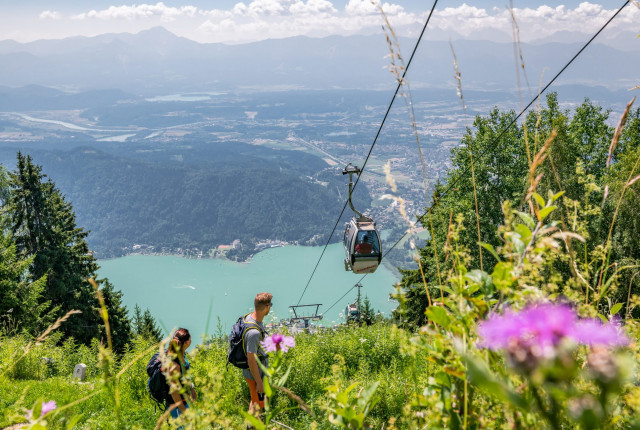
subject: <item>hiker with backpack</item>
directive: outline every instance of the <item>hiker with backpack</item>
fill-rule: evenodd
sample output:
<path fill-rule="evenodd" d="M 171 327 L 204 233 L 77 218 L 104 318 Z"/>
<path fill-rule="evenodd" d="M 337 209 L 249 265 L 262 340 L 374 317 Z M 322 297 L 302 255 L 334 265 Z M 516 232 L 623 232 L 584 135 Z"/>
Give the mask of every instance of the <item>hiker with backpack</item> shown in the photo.
<path fill-rule="evenodd" d="M 149 377 L 147 388 L 152 399 L 154 399 L 162 411 L 169 406 L 171 417 L 175 419 L 185 412 L 188 407 L 187 399 L 180 393 L 181 381 L 186 371 L 190 369 L 190 364 L 185 355 L 186 350 L 188 349 L 191 343 L 191 337 L 189 331 L 184 328 L 179 328 L 174 334 L 165 353 L 168 357 L 169 363 L 167 367 L 163 366 L 161 352 L 156 353 L 150 360 L 147 366 L 147 373 Z M 196 400 L 196 393 L 192 383 L 189 388 L 191 400 Z M 171 375 L 172 384 L 168 384 L 165 374 Z"/>
<path fill-rule="evenodd" d="M 186 371 L 190 369 L 190 364 L 186 358 L 185 353 L 191 344 L 191 337 L 189 331 L 184 328 L 178 328 L 169 344 L 168 353 L 172 359 L 171 363 L 168 370 L 169 374 L 178 381 L 178 386 L 170 391 L 169 406 L 172 407 L 170 413 L 174 419 L 179 417 L 189 406 L 187 401 L 179 391 L 180 382 Z M 197 397 L 194 387 L 191 383 L 189 388 L 191 400 L 195 401 Z"/>
<path fill-rule="evenodd" d="M 272 304 L 272 294 L 265 292 L 257 294 L 254 300 L 254 312 L 240 317 L 232 329 L 230 340 L 230 347 L 227 362 L 233 364 L 242 369 L 243 375 L 248 384 L 251 398 L 249 412 L 253 412 L 256 407 L 264 408 L 264 401 L 265 397 L 263 383 L 263 373 L 258 365 L 258 359 L 264 367 L 268 367 L 268 356 L 259 343 L 265 338 L 266 332 L 263 323 L 263 319 L 270 311 Z"/>

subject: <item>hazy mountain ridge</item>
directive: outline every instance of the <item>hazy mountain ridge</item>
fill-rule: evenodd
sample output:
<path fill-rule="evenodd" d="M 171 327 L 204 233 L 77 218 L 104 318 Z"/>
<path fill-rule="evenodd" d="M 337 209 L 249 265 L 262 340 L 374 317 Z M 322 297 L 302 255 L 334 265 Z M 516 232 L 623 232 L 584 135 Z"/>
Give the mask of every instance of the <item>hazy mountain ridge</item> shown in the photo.
<path fill-rule="evenodd" d="M 383 35 L 315 38 L 299 37 L 263 41 L 240 45 L 202 44 L 176 36 L 161 27 L 134 34 L 107 34 L 90 38 L 80 37 L 58 40 L 45 40 L 22 44 L 11 41 L 0 41 L 0 60 L 5 65 L 0 72 L 0 84 L 13 87 L 33 84 L 77 90 L 116 88 L 136 94 L 152 94 L 162 91 L 264 90 L 272 89 L 389 88 L 395 78 L 388 71 L 388 47 Z M 454 44 L 465 86 L 469 88 L 494 88 L 507 89 L 515 87 L 513 44 L 476 40 L 455 40 Z M 579 59 L 580 66 L 569 69 L 562 79 L 575 83 L 591 84 L 595 82 L 614 88 L 627 86 L 628 71 L 640 68 L 640 56 L 596 42 Z M 452 71 L 452 56 L 448 41 L 430 41 L 428 33 L 414 61 L 409 77 L 412 85 L 432 87 L 453 86 Z M 547 67 L 549 74 L 560 68 L 582 45 L 578 36 L 561 38 L 573 43 L 553 43 L 548 39 L 522 45 L 528 73 L 532 81 L 537 82 L 543 69 Z M 399 41 L 406 58 L 416 41 L 403 38 Z M 637 46 L 637 39 L 630 34 L 619 38 Z"/>

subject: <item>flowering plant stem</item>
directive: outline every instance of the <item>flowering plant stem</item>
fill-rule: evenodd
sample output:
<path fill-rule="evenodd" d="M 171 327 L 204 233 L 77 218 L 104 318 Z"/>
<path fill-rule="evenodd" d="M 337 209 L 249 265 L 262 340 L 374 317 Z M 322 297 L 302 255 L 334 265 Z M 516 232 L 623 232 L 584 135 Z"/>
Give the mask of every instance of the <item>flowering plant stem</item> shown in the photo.
<path fill-rule="evenodd" d="M 531 391 L 538 407 L 540 411 L 551 426 L 555 430 L 561 430 L 558 418 L 558 410 L 556 402 L 552 397 L 549 398 L 551 411 L 549 411 L 545 405 L 536 385 L 531 386 Z"/>

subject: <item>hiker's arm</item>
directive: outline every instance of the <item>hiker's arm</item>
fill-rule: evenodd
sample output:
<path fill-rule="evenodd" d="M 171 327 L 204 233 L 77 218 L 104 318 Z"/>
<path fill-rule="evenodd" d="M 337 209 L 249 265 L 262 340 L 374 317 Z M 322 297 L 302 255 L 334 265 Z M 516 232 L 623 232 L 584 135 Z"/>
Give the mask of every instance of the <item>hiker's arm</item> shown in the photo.
<path fill-rule="evenodd" d="M 171 393 L 171 394 L 174 404 L 179 408 L 181 412 L 185 412 L 187 410 L 186 409 L 183 402 L 181 397 L 178 391 L 175 391 Z"/>
<path fill-rule="evenodd" d="M 185 412 L 186 408 L 179 393 L 179 389 L 175 389 L 170 393 L 174 404 L 179 408 L 181 412 Z M 169 370 L 172 378 L 178 375 L 179 379 L 180 372 L 180 366 L 174 362 L 171 366 Z M 181 385 L 178 378 L 178 387 Z"/>
<path fill-rule="evenodd" d="M 250 371 L 253 377 L 256 382 L 256 389 L 258 393 L 264 392 L 263 383 L 260 373 L 255 353 L 247 353 L 247 359 Z"/>

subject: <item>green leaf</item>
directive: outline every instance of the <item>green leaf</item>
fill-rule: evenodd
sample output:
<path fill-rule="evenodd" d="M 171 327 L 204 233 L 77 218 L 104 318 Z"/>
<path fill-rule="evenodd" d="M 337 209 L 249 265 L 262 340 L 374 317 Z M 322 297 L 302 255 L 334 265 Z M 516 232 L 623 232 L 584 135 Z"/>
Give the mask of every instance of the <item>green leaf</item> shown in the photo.
<path fill-rule="evenodd" d="M 489 295 L 493 294 L 494 289 L 493 280 L 489 274 L 481 270 L 475 269 L 465 274 L 465 277 L 476 283 L 480 285 L 485 295 Z"/>
<path fill-rule="evenodd" d="M 355 389 L 358 385 L 358 383 L 357 382 L 352 384 L 344 390 L 344 392 L 345 394 L 350 392 Z"/>
<path fill-rule="evenodd" d="M 539 216 L 541 221 L 543 220 L 552 212 L 558 207 L 556 206 L 548 206 L 550 207 L 546 207 L 539 211 Z"/>
<path fill-rule="evenodd" d="M 277 385 L 281 386 L 281 387 L 285 385 L 289 375 L 292 367 L 292 363 L 291 363 L 288 368 L 284 375 L 281 377 L 277 384 Z"/>
<path fill-rule="evenodd" d="M 82 414 L 78 414 L 80 415 L 74 415 L 68 422 L 66 428 L 68 430 L 72 430 L 76 425 L 78 423 L 82 416 Z"/>
<path fill-rule="evenodd" d="M 617 314 L 621 309 L 623 305 L 622 303 L 617 303 L 612 307 L 610 312 L 612 316 Z"/>
<path fill-rule="evenodd" d="M 447 329 L 450 323 L 450 318 L 446 311 L 443 307 L 437 306 L 431 306 L 426 309 L 425 313 L 428 319 L 441 326 L 442 328 Z"/>
<path fill-rule="evenodd" d="M 456 293 L 450 287 L 442 285 L 444 286 L 441 287 L 443 291 L 448 293 L 449 295 L 453 295 Z"/>
<path fill-rule="evenodd" d="M 522 238 L 524 242 L 528 243 L 530 241 L 532 233 L 530 229 L 526 226 L 522 224 L 519 224 L 515 226 L 514 230 L 519 233 Z"/>
<path fill-rule="evenodd" d="M 604 284 L 600 292 L 600 298 L 605 297 L 612 283 L 616 277 L 614 272 L 614 275 L 610 276 L 609 278 Z"/>
<path fill-rule="evenodd" d="M 361 393 L 358 398 L 358 405 L 366 416 L 371 408 L 377 401 L 373 396 L 378 387 L 380 383 L 378 380 L 365 388 Z"/>
<path fill-rule="evenodd" d="M 481 242 L 479 242 L 480 247 L 481 246 L 491 253 L 497 261 L 501 261 L 500 257 L 499 256 L 492 245 L 487 243 Z"/>
<path fill-rule="evenodd" d="M 465 292 L 464 296 L 469 297 L 473 296 L 473 294 L 477 292 L 482 286 L 474 283 L 474 284 L 468 287 Z"/>
<path fill-rule="evenodd" d="M 513 282 L 513 277 L 512 273 L 513 267 L 512 263 L 506 262 L 499 262 L 494 266 L 494 270 L 492 276 L 493 283 L 498 290 L 502 291 L 511 286 Z"/>
<path fill-rule="evenodd" d="M 565 191 L 562 191 L 556 194 L 551 197 L 551 203 L 552 203 L 558 199 L 560 197 L 565 194 Z"/>
<path fill-rule="evenodd" d="M 449 377 L 445 372 L 439 371 L 435 376 L 435 381 L 441 386 L 451 389 L 451 382 Z"/>
<path fill-rule="evenodd" d="M 520 235 L 518 233 L 511 235 L 510 239 L 514 246 L 518 254 L 522 254 L 524 251 L 526 246 L 524 241 L 522 240 Z"/>
<path fill-rule="evenodd" d="M 598 313 L 597 315 L 598 319 L 599 317 L 603 323 L 607 323 L 609 322 L 607 318 L 603 315 Z"/>
<path fill-rule="evenodd" d="M 533 192 L 532 195 L 536 201 L 538 203 L 539 207 L 544 208 L 546 204 L 546 203 L 542 196 L 541 196 L 537 193 Z"/>
<path fill-rule="evenodd" d="M 37 418 L 41 416 L 42 406 L 43 401 L 41 397 L 34 402 L 32 409 L 32 417 Z"/>
<path fill-rule="evenodd" d="M 469 355 L 465 355 L 464 359 L 467 369 L 468 376 L 471 382 L 486 393 L 493 396 L 502 401 L 508 402 L 521 409 L 528 410 L 529 406 L 524 397 L 523 397 L 508 386 L 506 382 L 499 379 L 492 373 L 484 362 Z"/>
<path fill-rule="evenodd" d="M 273 391 L 269 383 L 269 379 L 270 378 L 267 377 L 263 378 L 263 386 L 265 395 L 270 398 L 273 394 Z"/>
<path fill-rule="evenodd" d="M 261 421 L 257 418 L 245 411 L 240 411 L 244 417 L 248 420 L 253 427 L 258 430 L 266 430 L 266 425 Z"/>
<path fill-rule="evenodd" d="M 535 228 L 535 223 L 532 217 L 528 214 L 523 212 L 517 211 L 516 210 L 516 214 L 524 221 L 527 226 L 531 229 Z"/>

